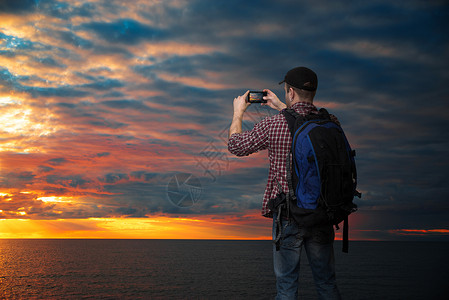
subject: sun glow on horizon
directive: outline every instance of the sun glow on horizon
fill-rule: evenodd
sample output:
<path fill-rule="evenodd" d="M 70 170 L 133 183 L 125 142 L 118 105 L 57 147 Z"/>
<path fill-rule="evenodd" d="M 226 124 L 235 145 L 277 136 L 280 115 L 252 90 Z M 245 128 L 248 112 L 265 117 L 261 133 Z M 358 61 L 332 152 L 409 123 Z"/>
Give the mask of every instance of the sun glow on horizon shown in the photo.
<path fill-rule="evenodd" d="M 0 239 L 15 239 L 19 238 L 32 239 L 61 238 L 65 239 L 69 238 L 104 239 L 270 239 L 269 221 L 255 225 L 249 225 L 244 222 L 236 223 L 233 218 L 214 221 L 210 219 L 176 218 L 168 216 L 158 216 L 150 218 L 99 218 L 77 219 L 40 220 L 24 219 L 0 219 Z M 246 226 L 253 227 L 253 231 L 242 231 Z"/>

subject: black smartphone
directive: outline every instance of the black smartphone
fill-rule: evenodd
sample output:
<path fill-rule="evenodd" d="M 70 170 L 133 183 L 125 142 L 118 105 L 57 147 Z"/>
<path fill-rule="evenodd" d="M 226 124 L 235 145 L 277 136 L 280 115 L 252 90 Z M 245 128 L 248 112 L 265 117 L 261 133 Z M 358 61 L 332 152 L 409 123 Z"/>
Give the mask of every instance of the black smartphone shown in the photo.
<path fill-rule="evenodd" d="M 252 103 L 267 103 L 267 100 L 264 100 L 263 97 L 267 95 L 267 92 L 261 91 L 250 91 L 248 94 L 247 98 L 247 102 Z"/>

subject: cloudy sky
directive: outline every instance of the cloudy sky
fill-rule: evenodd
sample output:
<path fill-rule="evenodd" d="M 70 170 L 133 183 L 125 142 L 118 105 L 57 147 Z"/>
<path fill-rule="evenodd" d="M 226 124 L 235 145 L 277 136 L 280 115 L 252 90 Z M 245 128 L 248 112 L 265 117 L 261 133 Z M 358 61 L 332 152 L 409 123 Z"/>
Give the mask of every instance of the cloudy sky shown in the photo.
<path fill-rule="evenodd" d="M 445 1 L 299 1 L 288 0 L 266 1 L 186 1 L 178 0 L 156 1 L 80 0 L 75 1 L 37 0 L 0 0 L 0 237 L 193 238 L 270 238 L 271 221 L 260 216 L 260 207 L 268 172 L 267 153 L 263 152 L 242 159 L 227 153 L 226 136 L 231 119 L 233 98 L 249 89 L 269 88 L 283 98 L 283 88 L 277 84 L 290 68 L 306 66 L 316 71 L 320 81 L 315 103 L 338 116 L 357 154 L 359 188 L 364 197 L 358 201 L 359 211 L 351 217 L 351 237 L 358 239 L 389 240 L 418 239 L 449 240 L 449 86 L 449 8 Z M 255 122 L 278 112 L 253 105 L 247 112 L 244 127 L 249 130 Z"/>

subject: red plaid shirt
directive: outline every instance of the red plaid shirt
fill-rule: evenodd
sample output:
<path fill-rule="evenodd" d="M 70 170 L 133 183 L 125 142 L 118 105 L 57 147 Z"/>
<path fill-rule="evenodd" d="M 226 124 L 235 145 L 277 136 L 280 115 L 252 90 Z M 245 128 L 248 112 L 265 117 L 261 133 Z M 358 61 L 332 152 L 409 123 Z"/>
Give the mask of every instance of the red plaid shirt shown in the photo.
<path fill-rule="evenodd" d="M 268 149 L 268 154 L 270 165 L 268 180 L 265 190 L 262 205 L 262 215 L 268 217 L 272 217 L 271 211 L 267 207 L 268 200 L 277 196 L 279 192 L 276 177 L 281 185 L 284 192 L 288 192 L 287 174 L 286 161 L 291 149 L 292 138 L 288 128 L 287 122 L 283 114 L 281 113 L 264 119 L 255 125 L 252 130 L 234 134 L 229 138 L 228 145 L 228 150 L 233 154 L 239 156 L 246 156 L 259 151 Z M 294 104 L 291 108 L 301 115 L 306 115 L 312 112 L 318 112 L 316 107 L 312 103 L 299 102 Z M 338 122 L 334 116 L 331 117 Z"/>

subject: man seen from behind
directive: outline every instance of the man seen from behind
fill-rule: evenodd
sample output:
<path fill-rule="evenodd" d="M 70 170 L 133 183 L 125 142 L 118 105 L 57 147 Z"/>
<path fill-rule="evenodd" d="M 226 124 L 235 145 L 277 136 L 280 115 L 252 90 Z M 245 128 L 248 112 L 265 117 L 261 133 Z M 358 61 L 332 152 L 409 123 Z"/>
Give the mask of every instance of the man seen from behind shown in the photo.
<path fill-rule="evenodd" d="M 269 160 L 269 173 L 262 203 L 262 215 L 273 219 L 273 237 L 278 230 L 277 225 L 282 227 L 279 248 L 273 247 L 273 258 L 277 292 L 276 299 L 297 299 L 298 295 L 300 260 L 301 250 L 305 250 L 313 275 L 316 288 L 320 299 L 341 299 L 336 282 L 333 244 L 334 238 L 334 230 L 331 224 L 318 225 L 308 228 L 298 226 L 295 222 L 284 217 L 280 219 L 280 223 L 276 223 L 277 211 L 271 211 L 268 207 L 269 200 L 275 198 L 283 191 L 289 191 L 287 176 L 287 158 L 290 154 L 292 140 L 288 125 L 282 111 L 287 108 L 294 110 L 302 116 L 319 112 L 313 103 L 318 83 L 317 75 L 311 70 L 305 67 L 297 67 L 287 72 L 283 81 L 285 96 L 285 103 L 279 100 L 273 92 L 267 89 L 263 90 L 268 94 L 264 98 L 266 105 L 281 112 L 257 123 L 252 130 L 242 132 L 242 124 L 244 113 L 250 104 L 246 101 L 249 91 L 234 99 L 233 105 L 234 111 L 229 133 L 228 150 L 238 156 L 246 156 L 259 151 L 267 149 Z M 332 116 L 333 120 L 337 122 L 336 118 Z"/>

